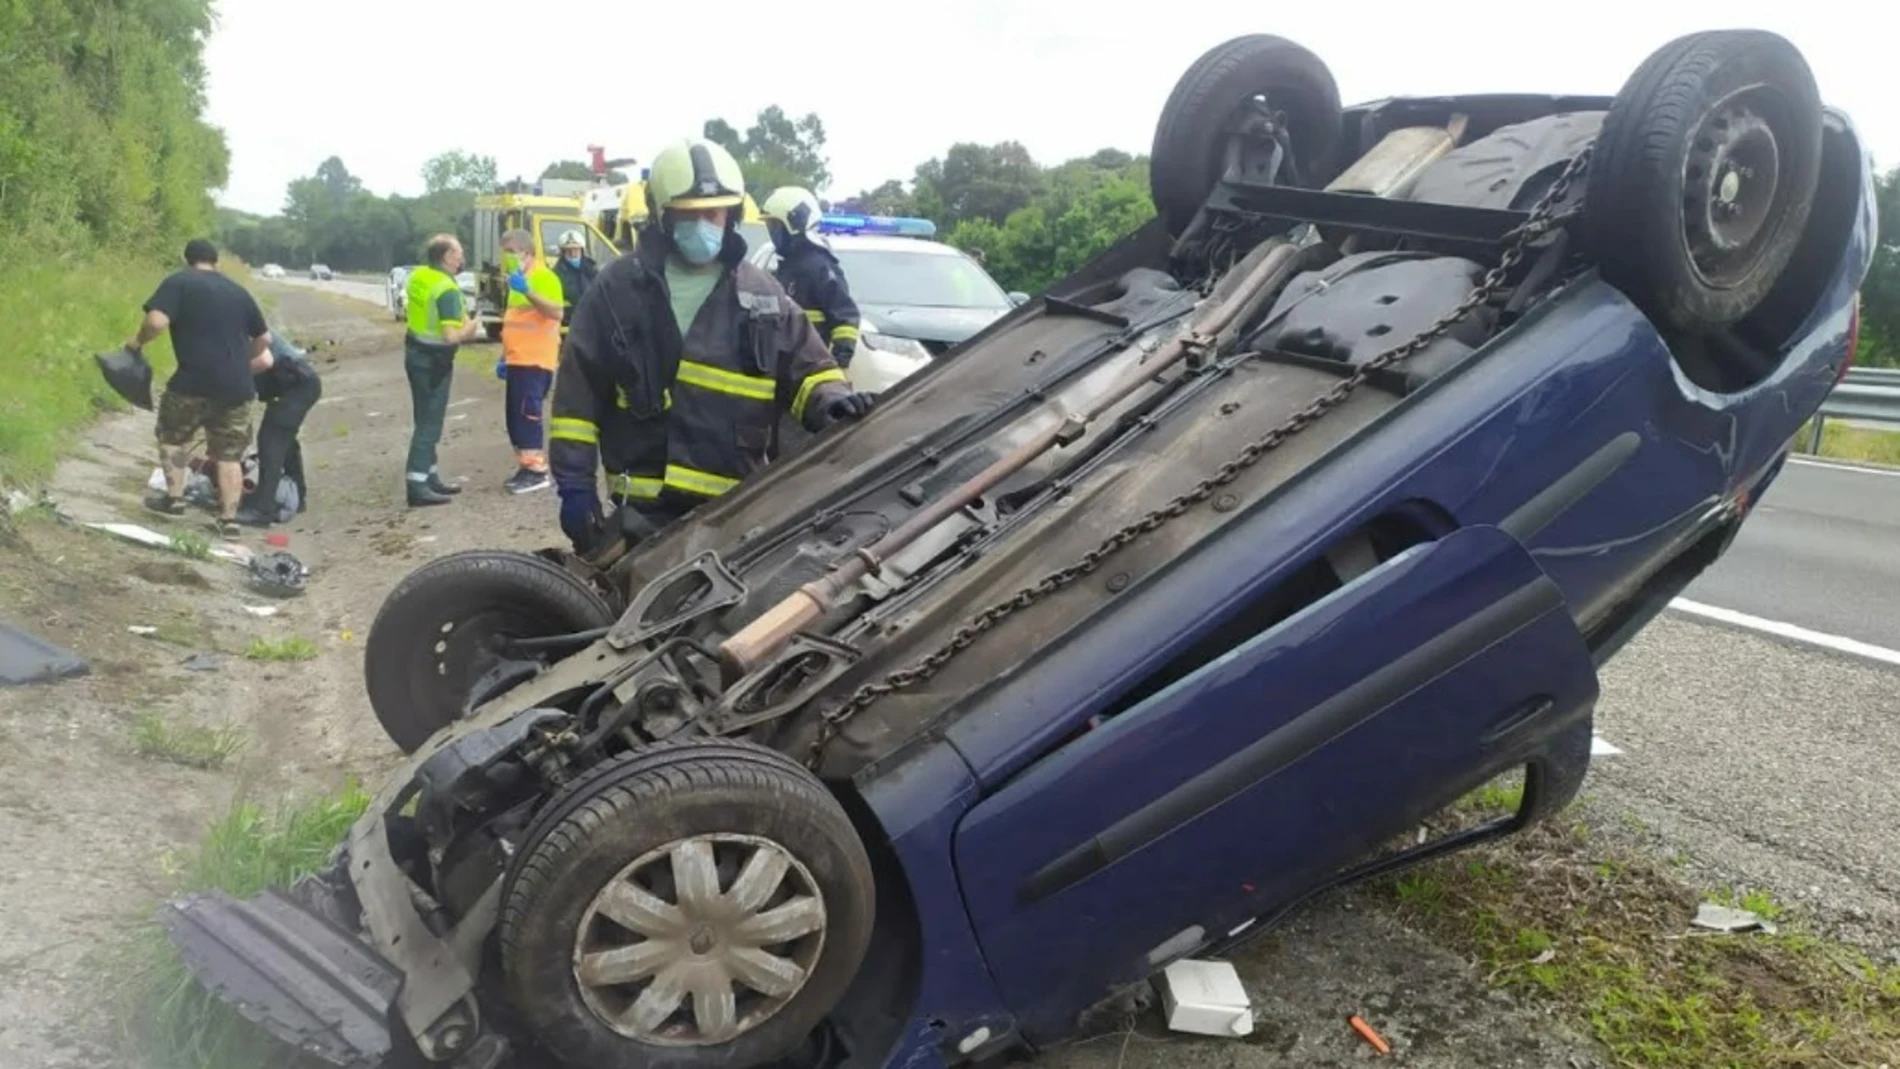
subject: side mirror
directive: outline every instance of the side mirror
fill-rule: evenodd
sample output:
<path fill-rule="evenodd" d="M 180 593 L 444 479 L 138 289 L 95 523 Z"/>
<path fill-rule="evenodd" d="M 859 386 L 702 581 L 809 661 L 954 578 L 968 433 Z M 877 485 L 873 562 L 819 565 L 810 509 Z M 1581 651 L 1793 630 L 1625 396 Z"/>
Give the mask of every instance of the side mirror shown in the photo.
<path fill-rule="evenodd" d="M 1009 291 L 1007 295 L 1013 306 L 1019 306 L 1027 302 L 1031 299 L 1029 294 L 1021 291 Z"/>

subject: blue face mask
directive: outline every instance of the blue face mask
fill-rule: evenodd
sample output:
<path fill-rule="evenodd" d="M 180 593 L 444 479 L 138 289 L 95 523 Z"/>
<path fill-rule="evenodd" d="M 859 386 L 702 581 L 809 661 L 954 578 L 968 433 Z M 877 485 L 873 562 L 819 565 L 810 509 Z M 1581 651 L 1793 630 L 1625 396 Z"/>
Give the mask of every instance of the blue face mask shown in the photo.
<path fill-rule="evenodd" d="M 723 229 L 703 220 L 684 220 L 675 223 L 672 230 L 672 239 L 681 256 L 689 263 L 697 266 L 709 263 L 717 256 L 723 244 Z"/>
<path fill-rule="evenodd" d="M 564 257 L 565 262 L 572 266 L 580 266 L 582 261 L 582 257 L 578 255 Z"/>

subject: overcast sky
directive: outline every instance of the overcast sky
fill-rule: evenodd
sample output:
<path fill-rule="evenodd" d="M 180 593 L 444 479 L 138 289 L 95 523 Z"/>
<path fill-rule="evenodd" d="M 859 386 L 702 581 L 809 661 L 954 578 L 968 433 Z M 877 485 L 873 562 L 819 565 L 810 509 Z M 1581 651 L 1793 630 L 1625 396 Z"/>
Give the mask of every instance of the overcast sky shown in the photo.
<path fill-rule="evenodd" d="M 208 47 L 210 120 L 225 129 L 233 157 L 224 204 L 261 213 L 281 209 L 286 184 L 334 154 L 378 194 L 420 192 L 420 164 L 438 152 L 457 148 L 496 156 L 503 177 L 534 177 L 551 159 L 585 159 L 589 143 L 644 161 L 669 139 L 696 134 L 707 117 L 724 117 L 743 131 L 759 108 L 775 103 L 795 115 L 815 110 L 826 124 L 835 198 L 898 177 L 958 141 L 1021 141 L 1038 160 L 1051 163 L 1108 146 L 1145 153 L 1160 107 L 1179 75 L 1204 51 L 1239 33 L 1272 32 L 1297 40 L 1327 60 L 1348 103 L 1389 95 L 1495 91 L 1612 93 L 1651 50 L 1678 33 L 1746 25 L 1778 31 L 1803 49 L 1827 102 L 1848 112 L 1883 166 L 1900 161 L 1900 93 L 1891 63 L 1891 34 L 1875 31 L 1847 0 L 1611 0 L 1567 4 L 1478 0 L 1408 3 L 1373 0 L 1272 4 L 1184 0 L 1124 0 L 1127 15 L 1105 18 L 1103 0 L 979 0 L 907 5 L 868 2 L 652 4 L 610 0 L 451 0 L 216 0 L 220 21 Z"/>

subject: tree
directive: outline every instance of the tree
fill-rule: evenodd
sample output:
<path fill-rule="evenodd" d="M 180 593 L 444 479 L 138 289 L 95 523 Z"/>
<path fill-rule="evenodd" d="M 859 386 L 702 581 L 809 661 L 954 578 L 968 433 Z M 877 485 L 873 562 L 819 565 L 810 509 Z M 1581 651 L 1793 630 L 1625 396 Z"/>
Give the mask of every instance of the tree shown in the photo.
<path fill-rule="evenodd" d="M 945 226 L 980 218 L 1001 226 L 1010 214 L 1028 205 L 1042 189 L 1042 172 L 1024 146 L 1014 141 L 985 146 L 972 143 L 954 144 L 942 159 L 932 159 L 917 168 L 914 184 L 916 209 Z"/>
<path fill-rule="evenodd" d="M 872 189 L 864 191 L 835 205 L 834 209 L 838 211 L 890 216 L 909 216 L 915 214 L 915 199 L 905 190 L 902 181 L 891 179 Z"/>
<path fill-rule="evenodd" d="M 1006 288 L 1037 292 L 1077 269 L 1098 253 L 1147 221 L 1155 213 L 1148 188 L 1147 161 L 1110 149 L 1045 170 L 1037 169 L 1033 180 L 1016 172 L 1006 184 L 995 176 L 1011 172 L 970 168 L 971 153 L 958 166 L 958 177 L 974 175 L 974 180 L 950 181 L 951 192 L 968 203 L 1008 204 L 1003 195 L 1017 196 L 1026 185 L 1037 190 L 998 223 L 987 211 L 976 211 L 950 226 L 945 240 L 981 258 L 987 270 Z M 943 169 L 926 174 L 920 167 L 919 186 L 933 182 L 933 192 L 944 188 Z M 958 154 L 955 147 L 943 164 Z"/>
<path fill-rule="evenodd" d="M 462 190 L 479 193 L 491 190 L 498 185 L 496 161 L 491 156 L 471 154 L 458 150 L 452 150 L 433 157 L 424 164 L 421 172 L 426 192 L 435 193 L 451 190 Z"/>
<path fill-rule="evenodd" d="M 744 172 L 748 189 L 758 192 L 760 200 L 771 191 L 785 185 L 803 186 L 817 193 L 827 187 L 831 178 L 825 153 L 826 133 L 821 119 L 813 112 L 794 120 L 775 104 L 762 109 L 742 138 L 731 124 L 719 118 L 707 120 L 702 129 L 703 138 L 719 144 L 733 154 Z"/>
<path fill-rule="evenodd" d="M 1861 290 L 1862 335 L 1855 363 L 1867 366 L 1900 366 L 1900 166 L 1876 179 L 1876 210 L 1878 217 L 1878 232 L 1872 264 Z"/>
<path fill-rule="evenodd" d="M 543 180 L 551 179 L 577 181 L 591 181 L 595 176 L 589 164 L 578 160 L 563 160 L 548 164 L 538 177 Z"/>

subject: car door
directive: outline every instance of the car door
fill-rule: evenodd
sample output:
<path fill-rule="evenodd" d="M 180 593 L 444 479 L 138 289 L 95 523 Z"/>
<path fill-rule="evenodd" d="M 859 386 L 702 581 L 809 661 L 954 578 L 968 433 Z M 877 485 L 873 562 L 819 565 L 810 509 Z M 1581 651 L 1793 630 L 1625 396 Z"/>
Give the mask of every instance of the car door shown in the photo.
<path fill-rule="evenodd" d="M 955 853 L 965 901 L 996 980 L 1032 1040 L 1061 1035 L 1082 1007 L 1331 880 L 1340 869 L 1504 769 L 1546 760 L 1586 762 L 1597 677 L 1557 587 L 1514 538 L 1493 526 L 1463 528 L 1395 555 L 1304 610 L 1235 646 L 1034 764 L 972 809 L 959 828 Z"/>

